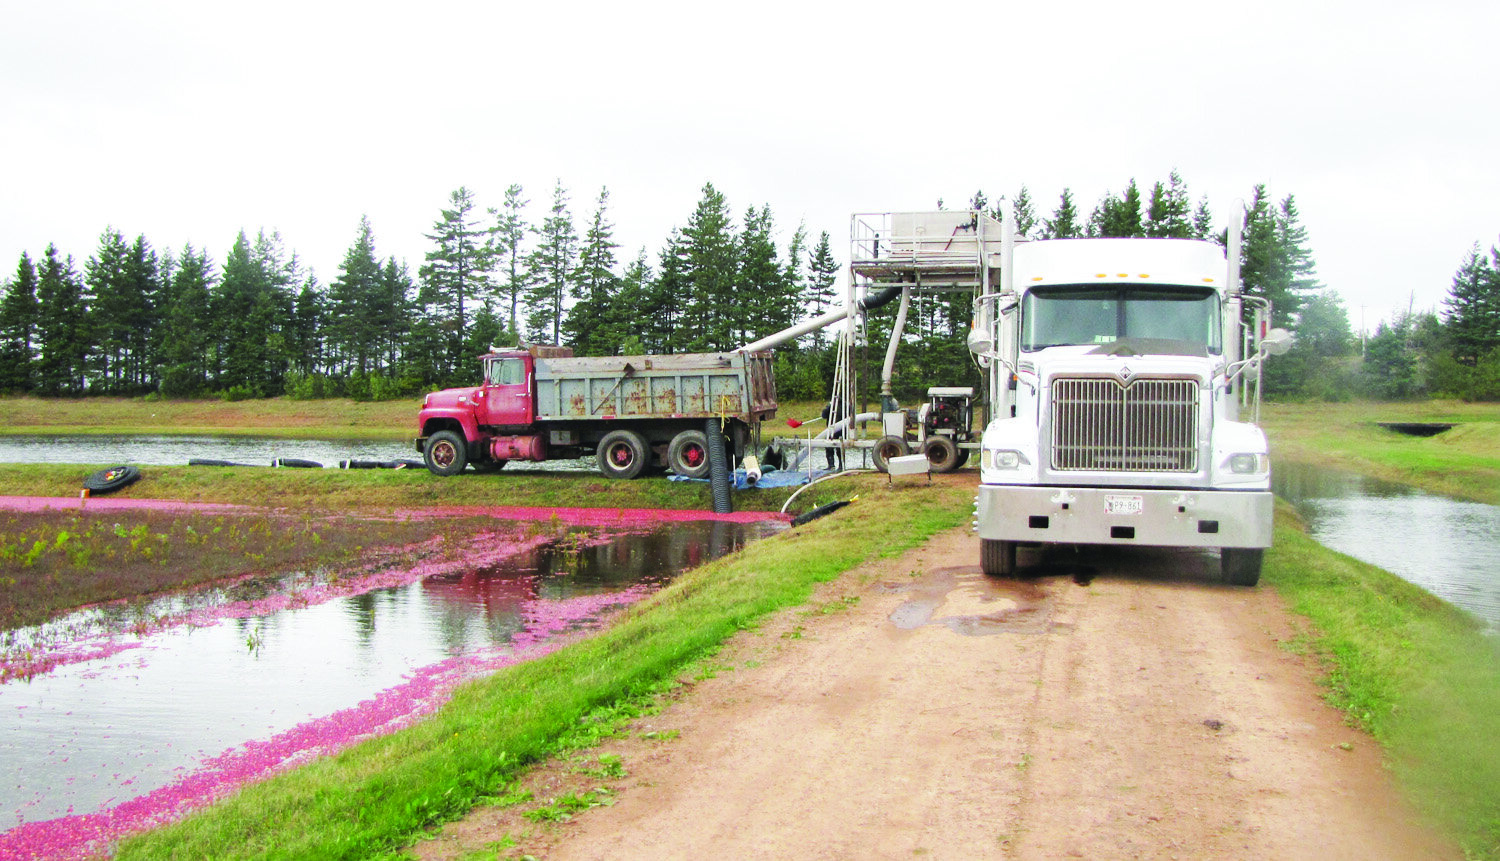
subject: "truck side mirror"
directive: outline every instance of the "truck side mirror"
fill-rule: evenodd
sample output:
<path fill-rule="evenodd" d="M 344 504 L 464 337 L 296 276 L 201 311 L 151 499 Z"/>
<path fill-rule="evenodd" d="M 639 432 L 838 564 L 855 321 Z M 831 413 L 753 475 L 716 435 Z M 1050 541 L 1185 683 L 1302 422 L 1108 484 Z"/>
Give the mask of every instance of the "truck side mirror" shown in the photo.
<path fill-rule="evenodd" d="M 1292 333 L 1282 328 L 1273 328 L 1267 334 L 1266 338 L 1261 341 L 1258 347 L 1259 352 L 1269 356 L 1282 355 L 1289 351 L 1294 341 Z"/>

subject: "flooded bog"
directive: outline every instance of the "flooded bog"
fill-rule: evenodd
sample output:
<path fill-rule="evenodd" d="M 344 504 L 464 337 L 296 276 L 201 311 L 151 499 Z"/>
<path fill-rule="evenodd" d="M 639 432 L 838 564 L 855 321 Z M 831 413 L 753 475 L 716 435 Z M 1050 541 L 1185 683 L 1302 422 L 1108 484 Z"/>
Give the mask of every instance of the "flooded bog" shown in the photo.
<path fill-rule="evenodd" d="M 0 839 L 0 857 L 69 855 L 93 839 L 113 837 L 175 815 L 278 768 L 338 749 L 359 739 L 403 726 L 440 706 L 455 683 L 540 655 L 602 625 L 610 611 L 644 597 L 687 568 L 737 549 L 747 541 L 784 527 L 780 521 L 739 519 L 575 526 L 537 538 L 534 526 L 515 525 L 513 538 L 483 563 L 384 573 L 364 583 L 328 575 L 291 577 L 292 589 L 267 588 L 261 600 L 239 600 L 221 589 L 174 597 L 125 614 L 94 610 L 7 637 L 9 660 L 23 660 L 27 651 L 83 649 L 29 678 L 0 685 L 0 815 L 7 816 Z"/>

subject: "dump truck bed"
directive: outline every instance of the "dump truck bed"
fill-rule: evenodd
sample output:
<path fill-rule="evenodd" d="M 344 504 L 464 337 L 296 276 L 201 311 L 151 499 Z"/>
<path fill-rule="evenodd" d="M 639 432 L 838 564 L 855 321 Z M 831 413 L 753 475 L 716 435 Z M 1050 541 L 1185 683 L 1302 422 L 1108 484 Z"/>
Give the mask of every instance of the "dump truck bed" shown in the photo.
<path fill-rule="evenodd" d="M 749 423 L 773 418 L 777 410 L 770 352 L 750 353 L 728 352 L 642 356 L 535 358 L 536 412 L 539 421 L 614 420 L 680 418 L 734 417 Z"/>

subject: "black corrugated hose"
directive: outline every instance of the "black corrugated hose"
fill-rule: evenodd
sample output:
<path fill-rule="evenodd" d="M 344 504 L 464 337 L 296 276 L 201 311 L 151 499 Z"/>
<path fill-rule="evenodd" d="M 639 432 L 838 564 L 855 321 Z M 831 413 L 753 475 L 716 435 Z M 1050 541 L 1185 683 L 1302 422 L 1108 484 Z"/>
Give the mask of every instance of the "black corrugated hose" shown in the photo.
<path fill-rule="evenodd" d="M 733 511 L 731 495 L 732 485 L 732 474 L 726 449 L 726 441 L 717 419 L 706 420 L 705 431 L 708 445 L 710 464 L 710 480 L 714 513 L 727 514 Z"/>

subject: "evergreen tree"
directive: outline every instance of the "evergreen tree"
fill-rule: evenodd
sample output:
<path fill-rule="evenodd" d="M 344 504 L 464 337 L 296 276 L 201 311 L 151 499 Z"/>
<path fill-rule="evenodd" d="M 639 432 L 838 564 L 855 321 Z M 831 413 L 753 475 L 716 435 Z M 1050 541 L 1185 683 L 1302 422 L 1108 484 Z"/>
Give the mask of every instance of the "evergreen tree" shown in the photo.
<path fill-rule="evenodd" d="M 224 263 L 223 275 L 213 296 L 213 315 L 217 323 L 219 362 L 216 371 L 215 387 L 233 397 L 265 397 L 282 393 L 291 358 L 284 327 L 294 310 L 294 287 L 301 281 L 300 264 L 284 252 L 279 234 L 259 232 L 253 246 L 242 230 Z"/>
<path fill-rule="evenodd" d="M 327 309 L 327 302 L 314 277 L 307 277 L 295 299 L 291 320 L 285 331 L 292 370 L 304 377 L 311 377 L 327 370 L 326 341 L 329 315 Z"/>
<path fill-rule="evenodd" d="M 422 286 L 418 299 L 431 326 L 443 346 L 442 355 L 433 357 L 438 362 L 437 375 L 446 379 L 465 364 L 463 353 L 467 305 L 488 295 L 490 288 L 489 274 L 492 268 L 491 247 L 487 240 L 487 231 L 481 229 L 476 220 L 474 194 L 464 186 L 450 193 L 449 207 L 442 210 L 440 218 L 434 225 L 434 233 L 426 236 L 436 246 L 425 255 L 425 263 L 419 270 Z"/>
<path fill-rule="evenodd" d="M 75 395 L 83 393 L 89 344 L 87 327 L 88 311 L 83 281 L 77 271 L 72 256 L 63 258 L 55 245 L 49 244 L 38 273 L 36 294 L 38 309 L 36 332 L 40 354 L 36 367 L 38 388 L 41 393 L 52 395 Z"/>
<path fill-rule="evenodd" d="M 355 241 L 346 252 L 338 278 L 330 286 L 328 297 L 328 320 L 326 326 L 326 340 L 331 368 L 335 374 L 346 375 L 353 373 L 367 374 L 382 351 L 380 340 L 380 314 L 388 311 L 379 300 L 382 287 L 382 269 L 376 258 L 372 228 L 367 217 L 362 216 Z M 312 313 L 315 302 L 308 310 Z"/>
<path fill-rule="evenodd" d="M 1186 186 L 1177 171 L 1170 172 L 1168 184 L 1164 185 L 1158 181 L 1153 186 L 1147 209 L 1144 232 L 1147 237 L 1192 238 L 1194 231 Z"/>
<path fill-rule="evenodd" d="M 1445 300 L 1445 326 L 1453 357 L 1458 363 L 1470 367 L 1476 366 L 1481 358 L 1500 347 L 1500 248 L 1492 248 L 1489 259 L 1481 253 L 1480 246 L 1476 242 L 1453 277 L 1449 293 Z"/>
<path fill-rule="evenodd" d="M 607 219 L 608 191 L 606 187 L 599 193 L 594 214 L 579 251 L 578 263 L 572 283 L 572 294 L 577 301 L 568 311 L 565 327 L 568 341 L 579 355 L 614 355 L 620 345 L 617 316 L 630 316 L 630 309 L 622 307 L 615 300 L 620 278 L 614 272 L 616 265 L 615 249 L 619 246 L 613 240 L 613 226 Z"/>
<path fill-rule="evenodd" d="M 689 264 L 687 242 L 678 229 L 674 227 L 658 256 L 657 274 L 650 282 L 640 307 L 643 326 L 643 340 L 649 352 L 675 353 L 686 352 L 693 335 L 688 331 L 685 310 L 690 288 L 688 276 Z"/>
<path fill-rule="evenodd" d="M 725 197 L 709 182 L 703 189 L 703 195 L 682 234 L 686 266 L 683 275 L 687 291 L 682 297 L 684 304 L 683 329 L 690 339 L 686 345 L 688 351 L 709 351 L 732 348 L 734 339 L 735 304 L 741 297 L 737 295 L 738 267 L 737 241 L 734 234 L 731 214 Z"/>
<path fill-rule="evenodd" d="M 1294 200 L 1289 194 L 1279 206 L 1272 203 L 1264 185 L 1257 185 L 1244 221 L 1241 274 L 1246 293 L 1268 299 L 1273 303 L 1273 325 L 1292 328 L 1304 302 L 1320 287 L 1315 275 L 1315 265 L 1307 245 L 1306 230 L 1301 226 Z"/>
<path fill-rule="evenodd" d="M 1192 223 L 1192 238 L 1206 240 L 1214 235 L 1213 219 L 1206 196 L 1201 198 L 1197 208 L 1194 213 Z"/>
<path fill-rule="evenodd" d="M 1383 320 L 1367 342 L 1362 370 L 1370 393 L 1378 397 L 1401 399 L 1423 394 L 1425 390 L 1420 368 L 1422 332 L 1428 325 L 1419 314 L 1403 313 L 1388 324 Z"/>
<path fill-rule="evenodd" d="M 165 288 L 159 350 L 162 367 L 161 390 L 169 396 L 191 396 L 201 394 L 208 385 L 211 366 L 217 365 L 216 325 L 212 325 L 211 298 L 214 281 L 213 265 L 206 253 L 198 253 L 188 244 L 182 251 L 177 266 Z"/>
<path fill-rule="evenodd" d="M 773 217 L 768 204 L 758 210 L 752 205 L 744 216 L 744 226 L 738 238 L 739 276 L 738 298 L 734 304 L 733 339 L 738 343 L 744 343 L 785 329 L 792 323 L 798 311 L 795 294 L 790 291 L 775 247 Z"/>
<path fill-rule="evenodd" d="M 524 265 L 526 258 L 520 251 L 529 230 L 524 217 L 524 210 L 530 201 L 522 199 L 523 189 L 520 184 L 511 184 L 506 191 L 501 210 L 489 210 L 496 220 L 493 229 L 493 249 L 502 271 L 502 280 L 498 292 L 508 306 L 509 316 L 509 328 L 512 333 L 520 333 L 520 324 L 518 314 L 521 302 L 524 296 L 528 278 Z"/>
<path fill-rule="evenodd" d="M 811 252 L 808 259 L 809 274 L 804 303 L 815 318 L 829 310 L 837 303 L 835 288 L 839 266 L 832 252 L 829 232 L 823 231 L 817 244 Z M 811 333 L 813 350 L 821 352 L 824 347 L 825 331 L 821 329 Z"/>
<path fill-rule="evenodd" d="M 805 222 L 800 222 L 787 247 L 787 259 L 783 274 L 783 278 L 788 296 L 795 302 L 801 302 L 806 293 L 807 286 L 803 268 L 804 261 L 808 253 L 807 244 L 807 234 Z"/>
<path fill-rule="evenodd" d="M 1012 207 L 1015 220 L 1015 230 L 1017 238 L 1026 238 L 1036 226 L 1038 221 L 1028 188 L 1023 184 L 1015 197 Z"/>
<path fill-rule="evenodd" d="M 553 344 L 561 343 L 561 323 L 578 254 L 579 239 L 568 206 L 567 194 L 559 178 L 555 184 L 552 206 L 537 231 L 538 245 L 530 256 L 528 268 L 533 276 L 526 295 L 528 335 L 531 339 Z"/>
<path fill-rule="evenodd" d="M 1059 204 L 1052 217 L 1044 220 L 1041 239 L 1059 239 L 1076 238 L 1083 235 L 1083 230 L 1078 221 L 1078 214 L 1071 190 L 1065 187 L 1061 194 Z"/>
<path fill-rule="evenodd" d="M 658 345 L 662 337 L 650 308 L 650 302 L 653 277 L 646 250 L 643 246 L 635 259 L 627 265 L 620 279 L 614 303 L 623 313 L 612 315 L 610 327 L 606 334 L 614 346 L 613 351 L 621 355 L 638 355 L 650 352 L 663 352 Z"/>
<path fill-rule="evenodd" d="M 1123 195 L 1119 197 L 1107 192 L 1090 217 L 1087 234 L 1094 237 L 1143 237 L 1141 196 L 1135 180 L 1131 179 Z"/>
<path fill-rule="evenodd" d="M 0 392 L 29 393 L 35 389 L 34 368 L 37 359 L 38 327 L 37 275 L 35 267 L 28 255 L 23 252 L 18 263 L 15 277 L 4 285 L 3 296 L 0 300 Z"/>
<path fill-rule="evenodd" d="M 377 293 L 374 299 L 377 343 L 381 346 L 383 359 L 376 366 L 395 375 L 404 356 L 404 345 L 413 328 L 412 309 L 412 296 L 414 287 L 408 268 L 404 262 L 398 263 L 394 257 L 389 257 L 382 268 Z"/>

